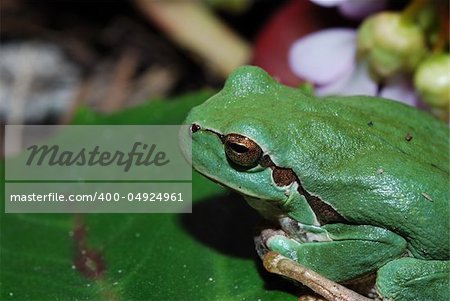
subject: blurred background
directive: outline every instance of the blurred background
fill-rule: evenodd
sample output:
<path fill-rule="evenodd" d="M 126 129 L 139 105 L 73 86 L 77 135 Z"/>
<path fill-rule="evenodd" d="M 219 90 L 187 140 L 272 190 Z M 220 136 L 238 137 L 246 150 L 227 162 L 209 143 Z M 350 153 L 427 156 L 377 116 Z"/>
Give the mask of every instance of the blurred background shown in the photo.
<path fill-rule="evenodd" d="M 401 100 L 417 105 L 418 94 L 412 79 L 414 70 L 432 53 L 448 53 L 448 1 L 431 0 L 401 1 L 379 0 L 358 1 L 352 0 L 292 0 L 288 1 L 252 0 L 159 1 L 143 0 L 126 1 L 14 0 L 3 0 L 1 4 L 0 93 L 0 122 L 7 123 L 69 123 L 77 106 L 86 105 L 98 112 L 111 113 L 156 98 L 162 98 L 206 88 L 218 89 L 231 71 L 241 64 L 257 64 L 286 84 L 296 86 L 303 81 L 311 82 L 323 94 L 372 94 L 380 92 L 380 87 L 367 90 L 342 88 L 343 83 L 336 83 L 336 77 L 345 77 L 354 66 L 371 59 L 366 48 L 386 47 L 377 45 L 364 46 L 359 42 L 355 32 L 366 19 L 387 11 L 410 16 L 411 29 L 385 28 L 386 32 L 418 40 L 413 30 L 420 29 L 423 42 L 411 41 L 406 52 L 394 55 L 412 56 L 416 47 L 420 58 L 408 66 L 401 66 L 394 71 L 380 72 L 372 77 L 378 86 L 402 87 L 384 96 Z M 380 63 L 385 65 L 401 58 L 395 56 Z M 448 67 L 447 57 L 439 61 L 443 68 Z M 431 99 L 430 103 L 438 107 L 444 105 Z M 304 45 L 297 45 L 304 37 L 309 37 Z M 314 33 L 322 33 L 322 37 L 314 39 Z M 408 76 L 399 77 L 400 72 Z"/>
<path fill-rule="evenodd" d="M 75 106 L 85 104 L 100 112 L 114 112 L 156 97 L 165 97 L 208 87 L 219 88 L 227 74 L 239 65 L 251 62 L 252 42 L 263 25 L 284 1 L 170 1 L 166 3 L 162 1 L 43 1 L 6 0 L 1 2 L 1 16 L 0 117 L 2 122 L 21 123 L 49 123 L 68 122 Z"/>

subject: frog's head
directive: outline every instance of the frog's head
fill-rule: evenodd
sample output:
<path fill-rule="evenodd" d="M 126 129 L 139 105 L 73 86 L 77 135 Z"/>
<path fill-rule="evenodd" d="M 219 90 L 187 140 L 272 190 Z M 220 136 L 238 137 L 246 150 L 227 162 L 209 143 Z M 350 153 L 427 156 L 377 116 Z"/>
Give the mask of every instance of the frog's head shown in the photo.
<path fill-rule="evenodd" d="M 181 132 L 181 146 L 183 150 L 191 145 L 189 141 L 192 137 L 192 165 L 197 171 L 216 182 L 232 189 L 252 199 L 263 199 L 274 204 L 286 201 L 289 194 L 289 190 L 297 188 L 295 174 L 287 168 L 283 168 L 282 158 L 285 154 L 276 154 L 281 150 L 285 151 L 289 149 L 287 140 L 282 129 L 283 120 L 277 120 L 279 111 L 279 100 L 289 98 L 293 89 L 282 86 L 270 77 L 266 72 L 259 68 L 251 66 L 245 66 L 237 69 L 229 78 L 221 91 L 201 105 L 192 109 L 185 122 L 190 125 L 189 132 Z"/>

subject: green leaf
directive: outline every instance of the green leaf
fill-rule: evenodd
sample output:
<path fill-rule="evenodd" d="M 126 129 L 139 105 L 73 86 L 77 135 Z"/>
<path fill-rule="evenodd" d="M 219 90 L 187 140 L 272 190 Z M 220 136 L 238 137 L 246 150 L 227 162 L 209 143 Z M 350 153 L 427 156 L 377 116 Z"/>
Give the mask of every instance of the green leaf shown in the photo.
<path fill-rule="evenodd" d="M 293 287 L 287 282 L 264 271 L 253 247 L 253 229 L 259 219 L 258 215 L 237 195 L 227 193 L 217 185 L 193 173 L 193 195 L 194 201 L 192 214 L 89 214 L 83 215 L 61 214 L 0 214 L 1 238 L 0 259 L 1 269 L 0 288 L 1 300 L 281 300 L 295 300 L 294 296 L 286 291 L 285 284 L 291 292 Z M 204 91 L 169 100 L 158 100 L 111 115 L 96 114 L 87 108 L 78 109 L 73 124 L 180 124 L 190 108 L 201 103 L 210 96 L 212 92 Z M 4 213 L 4 201 L 1 209 Z"/>

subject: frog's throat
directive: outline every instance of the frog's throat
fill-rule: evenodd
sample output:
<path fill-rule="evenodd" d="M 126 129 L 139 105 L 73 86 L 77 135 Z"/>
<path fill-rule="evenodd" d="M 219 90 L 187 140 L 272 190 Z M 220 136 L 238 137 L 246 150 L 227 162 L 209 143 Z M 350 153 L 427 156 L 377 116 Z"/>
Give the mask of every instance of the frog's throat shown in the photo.
<path fill-rule="evenodd" d="M 316 217 L 321 225 L 332 223 L 347 223 L 346 219 L 342 216 L 328 204 L 316 196 L 311 195 L 309 192 L 304 189 L 299 178 L 292 169 L 279 167 L 274 163 L 268 155 L 264 155 L 261 161 L 260 165 L 271 168 L 272 170 L 272 177 L 277 186 L 285 186 L 293 184 L 295 182 L 298 186 L 297 190 L 300 195 L 304 196 L 306 200 L 316 216 Z"/>

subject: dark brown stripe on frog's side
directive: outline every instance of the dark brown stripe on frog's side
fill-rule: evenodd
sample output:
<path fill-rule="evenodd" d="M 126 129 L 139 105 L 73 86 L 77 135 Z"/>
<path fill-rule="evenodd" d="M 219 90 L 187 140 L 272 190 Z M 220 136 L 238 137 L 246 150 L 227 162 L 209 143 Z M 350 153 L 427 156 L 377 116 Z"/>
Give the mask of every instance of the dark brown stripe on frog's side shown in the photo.
<path fill-rule="evenodd" d="M 324 202 L 319 198 L 308 193 L 303 187 L 299 178 L 292 169 L 288 168 L 283 168 L 276 166 L 268 155 L 264 155 L 261 160 L 260 165 L 264 167 L 268 167 L 272 169 L 272 176 L 275 183 L 279 186 L 286 186 L 296 181 L 298 185 L 298 192 L 305 197 L 308 203 L 314 212 L 318 220 L 321 225 L 332 223 L 348 222 L 328 204 Z"/>

